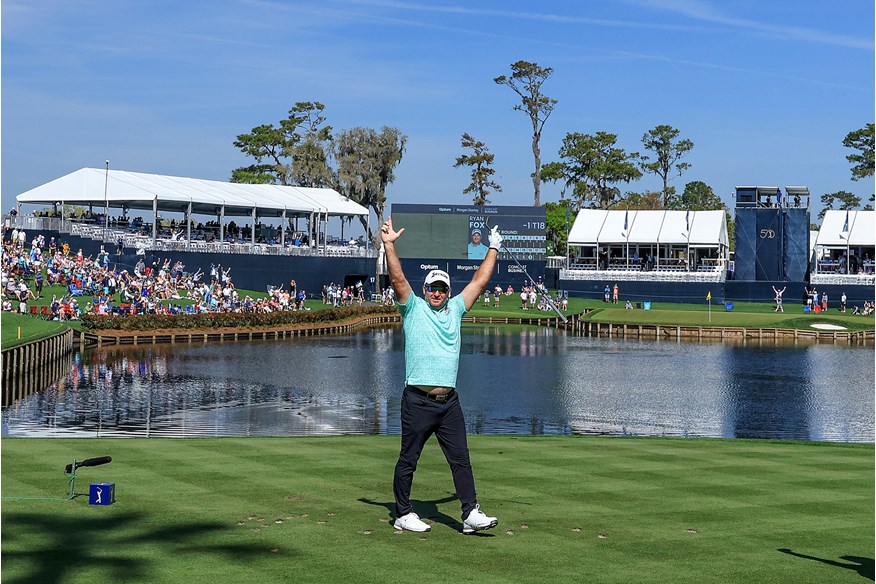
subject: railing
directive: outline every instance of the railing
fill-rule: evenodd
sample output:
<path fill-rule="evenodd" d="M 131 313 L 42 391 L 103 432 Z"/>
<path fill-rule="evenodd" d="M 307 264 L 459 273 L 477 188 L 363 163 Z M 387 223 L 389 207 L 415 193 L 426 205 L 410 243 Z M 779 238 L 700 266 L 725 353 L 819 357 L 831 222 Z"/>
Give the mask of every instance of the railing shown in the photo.
<path fill-rule="evenodd" d="M 722 271 L 705 271 L 689 272 L 680 267 L 667 266 L 667 268 L 680 268 L 676 270 L 665 270 L 641 271 L 637 269 L 623 270 L 598 270 L 593 266 L 586 266 L 582 269 L 576 269 L 561 269 L 558 277 L 562 280 L 595 281 L 613 280 L 622 281 L 667 282 L 713 282 L 718 283 L 726 281 L 726 273 Z"/>
<path fill-rule="evenodd" d="M 210 253 L 303 256 L 377 258 L 377 251 L 356 246 L 341 246 L 331 245 L 314 247 L 257 243 L 208 242 L 197 240 L 190 241 L 161 238 L 156 239 L 154 247 L 152 237 L 133 233 L 129 230 L 111 227 L 107 230 L 103 224 L 85 223 L 54 218 L 26 216 L 18 218 L 9 222 L 17 227 L 32 231 L 50 230 L 98 241 L 114 247 L 120 238 L 127 249 L 179 252 L 184 251 Z"/>
<path fill-rule="evenodd" d="M 546 268 L 557 269 L 557 268 L 561 269 L 566 267 L 567 258 L 564 256 L 550 256 L 546 258 Z"/>
<path fill-rule="evenodd" d="M 810 283 L 814 285 L 842 285 L 869 286 L 876 286 L 876 275 L 872 274 L 855 274 L 855 275 L 831 273 L 813 273 L 810 274 Z"/>
<path fill-rule="evenodd" d="M 723 265 L 718 263 L 703 260 L 694 270 L 688 270 L 687 265 L 669 264 L 654 265 L 647 269 L 640 262 L 632 261 L 628 264 L 625 262 L 610 262 L 607 267 L 600 270 L 595 260 L 589 261 L 585 260 L 585 263 L 573 263 L 568 268 L 569 270 L 586 271 L 592 272 L 596 271 L 616 273 L 617 272 L 639 272 L 643 273 L 660 272 L 683 273 L 693 272 L 704 273 L 722 273 L 725 269 Z"/>

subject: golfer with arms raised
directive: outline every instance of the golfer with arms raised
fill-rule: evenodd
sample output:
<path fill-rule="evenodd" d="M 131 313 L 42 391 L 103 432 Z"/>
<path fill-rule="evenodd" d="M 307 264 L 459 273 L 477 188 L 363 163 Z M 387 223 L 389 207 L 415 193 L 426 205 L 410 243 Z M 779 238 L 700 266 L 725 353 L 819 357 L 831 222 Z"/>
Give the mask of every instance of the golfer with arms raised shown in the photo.
<path fill-rule="evenodd" d="M 410 502 L 411 486 L 419 457 L 428 438 L 434 433 L 451 468 L 457 496 L 461 504 L 463 534 L 496 527 L 498 520 L 483 513 L 478 506 L 466 437 L 465 421 L 456 390 L 457 375 L 460 351 L 460 331 L 462 317 L 475 303 L 492 276 L 502 239 L 496 226 L 490 231 L 490 247 L 486 257 L 460 295 L 451 297 L 450 275 L 440 270 L 432 270 L 425 278 L 422 298 L 415 295 L 403 272 L 394 244 L 405 230 L 394 231 L 391 217 L 380 227 L 389 273 L 398 300 L 405 334 L 405 385 L 401 405 L 401 451 L 395 468 L 393 484 L 397 517 L 393 525 L 396 529 L 423 532 L 432 529 L 413 512 Z"/>

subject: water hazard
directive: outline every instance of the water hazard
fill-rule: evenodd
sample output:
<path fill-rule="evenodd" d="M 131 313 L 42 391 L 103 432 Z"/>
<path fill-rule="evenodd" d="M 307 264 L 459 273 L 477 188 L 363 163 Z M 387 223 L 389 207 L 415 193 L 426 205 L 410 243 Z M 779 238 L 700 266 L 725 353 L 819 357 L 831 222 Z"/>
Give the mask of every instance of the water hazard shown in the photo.
<path fill-rule="evenodd" d="M 465 325 L 459 379 L 460 397 L 471 433 L 512 434 L 579 434 L 767 438 L 873 443 L 874 439 L 874 353 L 871 347 L 739 345 L 583 338 L 548 328 Z M 94 350 L 75 355 L 72 364 L 58 382 L 3 409 L 2 436 L 107 437 L 132 436 L 268 436 L 362 434 L 397 434 L 404 372 L 402 331 L 395 327 L 363 330 L 353 335 L 298 338 L 280 341 L 202 345 L 157 345 Z"/>

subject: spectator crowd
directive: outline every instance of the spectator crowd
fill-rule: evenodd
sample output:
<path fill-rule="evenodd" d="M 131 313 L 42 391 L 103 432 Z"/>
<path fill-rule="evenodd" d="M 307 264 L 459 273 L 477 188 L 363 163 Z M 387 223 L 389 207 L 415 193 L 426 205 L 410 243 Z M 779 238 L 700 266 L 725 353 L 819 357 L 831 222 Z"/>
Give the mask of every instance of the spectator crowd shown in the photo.
<path fill-rule="evenodd" d="M 291 290 L 284 290 L 282 286 L 270 289 L 266 297 L 253 298 L 249 293 L 241 297 L 233 281 L 230 268 L 223 269 L 221 265 L 211 265 L 207 276 L 201 269 L 189 272 L 183 262 L 157 258 L 149 266 L 142 258 L 130 270 L 111 261 L 111 254 L 102 247 L 97 256 L 85 256 L 81 249 L 72 255 L 69 245 L 38 234 L 28 243 L 25 230 L 3 228 L 0 232 L 2 236 L 2 257 L 0 261 L 0 285 L 3 291 L 2 310 L 38 315 L 51 320 L 76 320 L 86 313 L 123 315 L 216 312 L 268 313 L 283 310 L 305 310 L 306 291 L 295 286 L 293 280 Z M 42 299 L 46 285 L 65 287 L 60 294 L 55 287 L 52 300 L 37 307 L 34 302 Z"/>

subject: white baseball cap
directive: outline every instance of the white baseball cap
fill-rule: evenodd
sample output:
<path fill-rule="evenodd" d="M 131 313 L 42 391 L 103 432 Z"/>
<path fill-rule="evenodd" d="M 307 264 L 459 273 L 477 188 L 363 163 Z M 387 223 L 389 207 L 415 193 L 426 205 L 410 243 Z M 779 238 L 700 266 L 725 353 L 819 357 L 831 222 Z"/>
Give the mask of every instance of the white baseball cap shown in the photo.
<path fill-rule="evenodd" d="M 450 288 L 450 278 L 446 271 L 436 269 L 429 272 L 425 278 L 424 285 L 427 286 L 436 282 L 440 282 L 444 283 Z"/>

